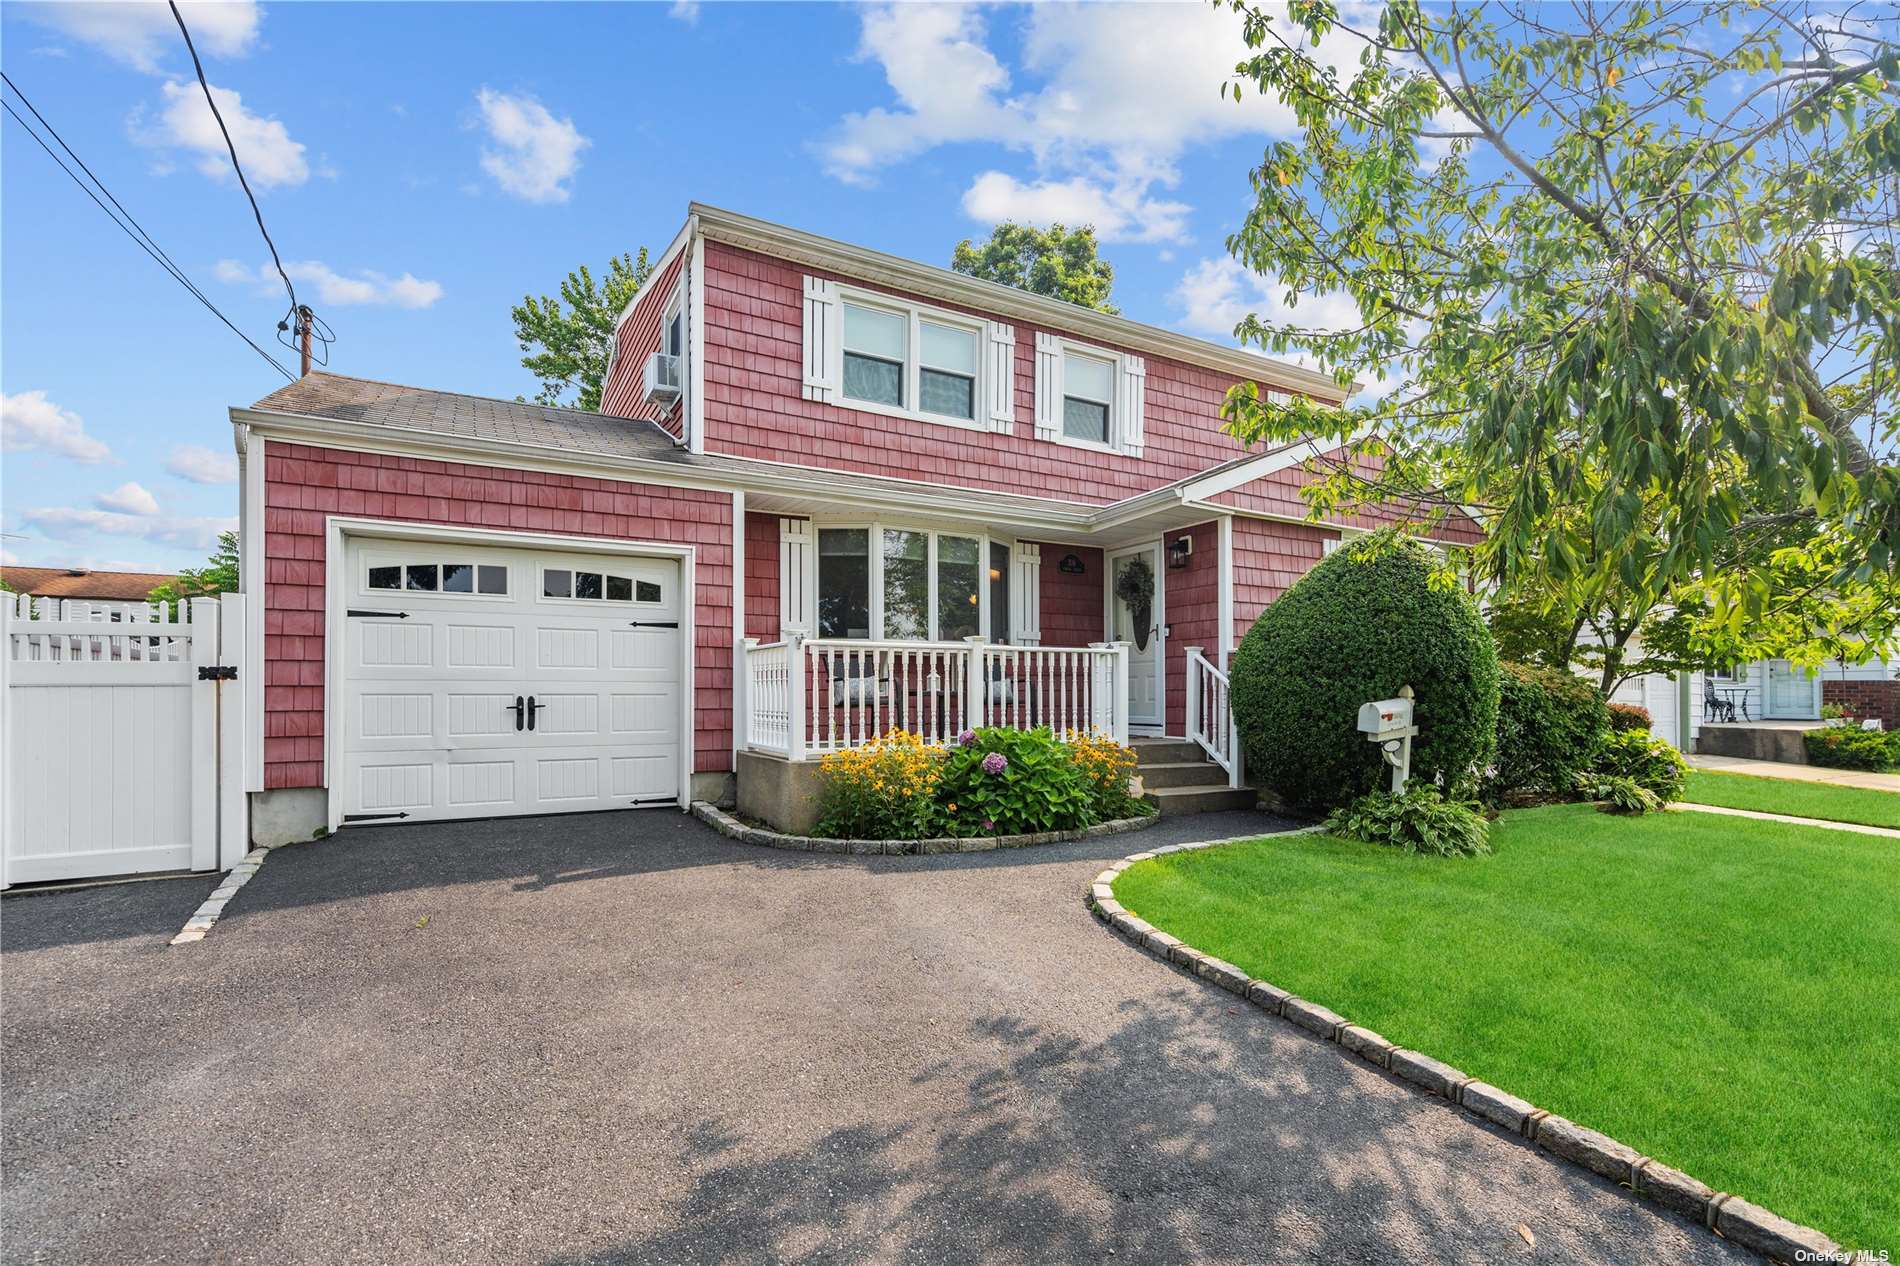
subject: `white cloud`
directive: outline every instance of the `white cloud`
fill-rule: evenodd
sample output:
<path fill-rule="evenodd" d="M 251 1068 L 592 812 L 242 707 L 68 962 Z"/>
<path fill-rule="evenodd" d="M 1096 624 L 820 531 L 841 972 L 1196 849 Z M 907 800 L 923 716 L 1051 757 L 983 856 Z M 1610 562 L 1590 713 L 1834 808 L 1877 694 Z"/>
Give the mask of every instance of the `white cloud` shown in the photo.
<path fill-rule="evenodd" d="M 428 309 L 444 295 L 443 285 L 435 281 L 420 279 L 407 272 L 394 278 L 373 270 L 359 270 L 354 277 L 339 273 L 322 261 L 287 261 L 283 268 L 293 281 L 313 285 L 321 302 L 332 307 L 359 305 L 384 305 L 412 309 Z M 214 275 L 227 284 L 251 284 L 263 295 L 281 290 L 281 282 L 273 266 L 265 262 L 252 269 L 236 260 L 222 259 L 215 264 Z"/>
<path fill-rule="evenodd" d="M 498 93 L 484 86 L 477 94 L 483 125 L 493 146 L 482 149 L 481 166 L 505 192 L 534 203 L 565 202 L 571 196 L 569 183 L 580 165 L 579 153 L 593 143 L 579 132 L 571 118 L 557 118 L 533 96 Z"/>
<path fill-rule="evenodd" d="M 1298 127 L 1284 103 L 1249 94 L 1239 103 L 1217 91 L 1246 53 L 1239 14 L 1201 3 L 1044 4 L 1026 10 L 1018 77 L 1037 85 L 1011 95 L 1012 73 L 989 48 L 982 15 L 975 8 L 919 4 L 866 8 L 859 57 L 881 63 L 896 103 L 847 115 L 818 149 L 829 173 L 849 183 L 870 184 L 881 168 L 950 142 L 985 142 L 1028 153 L 1037 169 L 1033 179 L 1021 180 L 993 171 L 983 172 L 965 195 L 964 208 L 977 220 L 1091 215 L 1104 240 L 1168 241 L 1184 238 L 1187 206 L 1152 195 L 1178 182 L 1177 161 L 1189 147 L 1240 135 L 1293 135 Z M 1316 50 L 1320 61 L 1344 68 L 1355 64 L 1359 45 L 1337 32 Z"/>
<path fill-rule="evenodd" d="M 1174 303 L 1183 311 L 1179 325 L 1190 332 L 1233 340 L 1235 326 L 1251 312 L 1265 322 L 1333 332 L 1352 330 L 1365 324 L 1355 301 L 1347 294 L 1336 292 L 1323 295 L 1294 295 L 1290 301 L 1285 288 L 1251 271 L 1230 257 L 1206 258 L 1187 270 L 1173 292 Z M 1358 398 L 1378 398 L 1400 386 L 1399 378 L 1381 377 L 1363 385 Z M 1281 359 L 1310 368 L 1319 368 L 1313 356 L 1303 352 L 1275 353 Z"/>
<path fill-rule="evenodd" d="M 697 24 L 701 8 L 699 0 L 673 0 L 668 12 L 670 17 L 691 25 Z"/>
<path fill-rule="evenodd" d="M 167 459 L 165 468 L 168 473 L 194 483 L 210 485 L 234 483 L 238 480 L 238 466 L 235 454 L 228 452 L 220 453 L 199 445 L 184 444 L 174 447 Z"/>
<path fill-rule="evenodd" d="M 136 482 L 128 481 L 116 489 L 95 496 L 95 504 L 105 510 L 127 515 L 156 516 L 161 508 L 151 492 Z"/>
<path fill-rule="evenodd" d="M 198 170 L 216 180 L 235 181 L 226 142 L 197 82 L 168 81 L 160 86 L 162 102 L 156 122 L 147 124 L 142 110 L 134 113 L 130 124 L 133 139 L 153 148 L 180 148 L 196 153 Z M 244 108 L 239 93 L 212 85 L 211 90 L 248 180 L 255 189 L 300 185 L 308 179 L 310 172 L 303 144 L 292 139 L 285 125 L 277 120 L 253 114 Z"/>
<path fill-rule="evenodd" d="M 81 416 L 56 405 L 42 389 L 0 396 L 0 447 L 7 451 L 40 451 L 58 454 L 79 462 L 93 464 L 112 461 L 112 454 L 105 443 L 87 434 Z"/>
<path fill-rule="evenodd" d="M 1101 241 L 1172 241 L 1184 238 L 1189 207 L 1183 202 L 1150 199 L 1142 193 L 1146 186 L 1137 182 L 1111 188 L 1095 184 L 1080 176 L 1061 181 L 1022 182 L 1000 171 L 988 171 L 977 177 L 961 199 L 964 210 L 972 219 L 992 224 L 1006 220 L 1039 224 L 1092 225 Z"/>
<path fill-rule="evenodd" d="M 130 2 L 98 2 L 94 0 L 65 0 L 55 3 L 18 4 L 18 11 L 39 23 L 88 44 L 139 70 L 156 73 L 161 56 L 189 58 L 168 5 L 157 0 L 134 0 Z M 246 54 L 258 39 L 260 12 L 254 0 L 219 0 L 215 2 L 187 1 L 180 6 L 201 55 L 235 57 Z"/>
<path fill-rule="evenodd" d="M 220 532 L 236 530 L 237 518 L 129 514 L 110 510 L 61 507 L 28 509 L 20 515 L 22 523 L 38 529 L 52 539 L 63 540 L 90 533 L 141 539 L 155 543 L 195 549 L 209 549 L 215 546 Z"/>

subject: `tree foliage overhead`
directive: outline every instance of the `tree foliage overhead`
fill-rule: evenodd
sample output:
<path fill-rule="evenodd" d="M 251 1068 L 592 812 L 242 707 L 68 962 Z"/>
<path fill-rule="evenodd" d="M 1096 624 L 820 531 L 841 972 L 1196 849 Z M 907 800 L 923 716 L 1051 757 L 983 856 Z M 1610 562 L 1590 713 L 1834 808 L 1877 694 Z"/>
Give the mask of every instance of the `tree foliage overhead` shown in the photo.
<path fill-rule="evenodd" d="M 540 380 L 536 403 L 598 411 L 606 372 L 612 349 L 615 322 L 648 280 L 652 270 L 645 247 L 635 255 L 625 253 L 610 259 L 605 278 L 598 284 L 585 263 L 568 275 L 559 287 L 559 296 L 527 297 L 510 311 L 519 347 L 525 354 L 520 362 Z"/>
<path fill-rule="evenodd" d="M 1270 351 L 1305 350 L 1340 379 L 1398 383 L 1374 404 L 1340 411 L 1233 394 L 1228 426 L 1244 440 L 1326 438 L 1373 462 L 1331 466 L 1312 493 L 1317 509 L 1382 499 L 1474 508 L 1489 530 L 1478 561 L 1505 589 L 1572 617 L 1613 607 L 1631 631 L 1685 608 L 1704 612 L 1684 643 L 1696 655 L 1723 638 L 1732 652 L 1820 657 L 1819 624 L 1841 645 L 1888 649 L 1900 616 L 1891 600 L 1900 535 L 1900 474 L 1894 464 L 1900 301 L 1895 212 L 1900 203 L 1900 51 L 1891 7 L 1696 3 L 1440 6 L 1393 0 L 1358 27 L 1330 0 L 1291 0 L 1282 16 L 1235 0 L 1252 54 L 1237 69 L 1234 96 L 1247 84 L 1290 105 L 1303 135 L 1270 147 L 1252 176 L 1253 207 L 1228 244 L 1236 259 L 1299 295 L 1350 295 L 1364 324 L 1337 331 L 1246 318 L 1236 334 Z M 1359 53 L 1328 65 L 1343 43 Z"/>
<path fill-rule="evenodd" d="M 967 237 L 955 247 L 950 267 L 958 272 L 1113 314 L 1119 311 L 1110 301 L 1114 277 L 1113 265 L 1098 257 L 1095 231 L 1090 225 L 1068 230 L 1058 222 L 1045 229 L 1008 222 L 997 225 L 988 241 L 979 246 Z"/>
<path fill-rule="evenodd" d="M 208 597 L 239 590 L 239 544 L 236 530 L 219 533 L 217 548 L 203 568 L 184 568 L 177 577 L 154 588 L 148 595 L 148 601 L 171 603 L 197 597 Z"/>

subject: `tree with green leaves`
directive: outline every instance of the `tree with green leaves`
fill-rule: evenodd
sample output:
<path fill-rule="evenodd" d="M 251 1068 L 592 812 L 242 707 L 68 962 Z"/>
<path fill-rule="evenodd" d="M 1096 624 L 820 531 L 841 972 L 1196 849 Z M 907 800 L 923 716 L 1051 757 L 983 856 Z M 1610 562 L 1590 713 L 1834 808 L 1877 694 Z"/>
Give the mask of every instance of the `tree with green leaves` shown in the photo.
<path fill-rule="evenodd" d="M 148 595 L 148 601 L 173 603 L 192 598 L 213 596 L 239 590 L 239 547 L 237 531 L 228 531 L 219 534 L 217 547 L 203 568 L 184 568 L 174 580 L 157 586 Z"/>
<path fill-rule="evenodd" d="M 1488 528 L 1477 559 L 1507 599 L 1529 600 L 1569 621 L 1613 610 L 1619 636 L 1674 620 L 1683 655 L 1822 657 L 1831 642 L 1890 651 L 1900 613 L 1891 602 L 1900 532 L 1895 379 L 1900 370 L 1900 46 L 1890 9 L 1667 0 L 1628 4 L 1437 6 L 1394 0 L 1358 24 L 1333 0 L 1293 0 L 1283 12 L 1229 0 L 1241 15 L 1249 54 L 1228 86 L 1237 98 L 1248 86 L 1291 107 L 1302 136 L 1270 146 L 1252 175 L 1253 207 L 1227 245 L 1237 260 L 1296 295 L 1349 295 L 1362 319 L 1346 330 L 1245 318 L 1236 335 L 1263 350 L 1306 352 L 1343 384 L 1356 379 L 1386 386 L 1374 403 L 1336 410 L 1237 390 L 1227 403 L 1228 428 L 1245 441 L 1316 439 L 1345 446 L 1311 492 L 1316 511 L 1361 502 L 1399 502 L 1423 518 L 1469 510 Z"/>
<path fill-rule="evenodd" d="M 1098 257 L 1095 231 L 1090 225 L 1069 229 L 1058 223 L 1043 229 L 1006 221 L 996 226 L 989 240 L 979 245 L 967 237 L 955 247 L 950 267 L 955 271 L 1111 314 L 1119 313 L 1110 300 L 1114 277 L 1113 265 Z"/>
<path fill-rule="evenodd" d="M 615 322 L 648 280 L 652 270 L 645 247 L 635 255 L 625 253 L 610 259 L 605 279 L 599 284 L 584 263 L 560 284 L 559 296 L 527 297 L 510 311 L 524 366 L 540 380 L 536 403 L 595 411 L 599 409 L 604 380 L 613 345 Z"/>

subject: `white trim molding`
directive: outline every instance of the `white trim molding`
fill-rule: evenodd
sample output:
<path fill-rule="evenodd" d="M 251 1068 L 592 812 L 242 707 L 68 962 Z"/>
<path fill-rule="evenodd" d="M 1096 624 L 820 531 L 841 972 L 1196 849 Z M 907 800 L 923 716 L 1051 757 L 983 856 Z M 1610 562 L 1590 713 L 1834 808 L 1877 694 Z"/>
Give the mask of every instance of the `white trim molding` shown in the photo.
<path fill-rule="evenodd" d="M 240 588 L 246 604 L 245 631 L 247 670 L 254 678 L 246 690 L 244 789 L 248 792 L 264 791 L 265 681 L 264 664 L 266 612 L 266 438 L 241 425 L 234 428 L 240 463 Z"/>

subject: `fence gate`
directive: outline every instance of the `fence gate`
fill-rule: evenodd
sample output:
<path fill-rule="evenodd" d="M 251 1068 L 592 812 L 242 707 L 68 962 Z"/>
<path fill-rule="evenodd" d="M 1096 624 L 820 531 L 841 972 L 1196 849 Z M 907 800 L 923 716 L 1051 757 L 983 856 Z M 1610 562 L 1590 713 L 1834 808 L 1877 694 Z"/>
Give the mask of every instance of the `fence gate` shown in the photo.
<path fill-rule="evenodd" d="M 0 603 L 0 775 L 4 780 L 0 821 L 4 885 L 171 870 L 228 869 L 248 847 L 248 821 L 242 785 L 245 674 L 237 672 L 243 646 L 243 606 L 237 594 L 166 604 L 78 602 L 2 594 Z"/>

